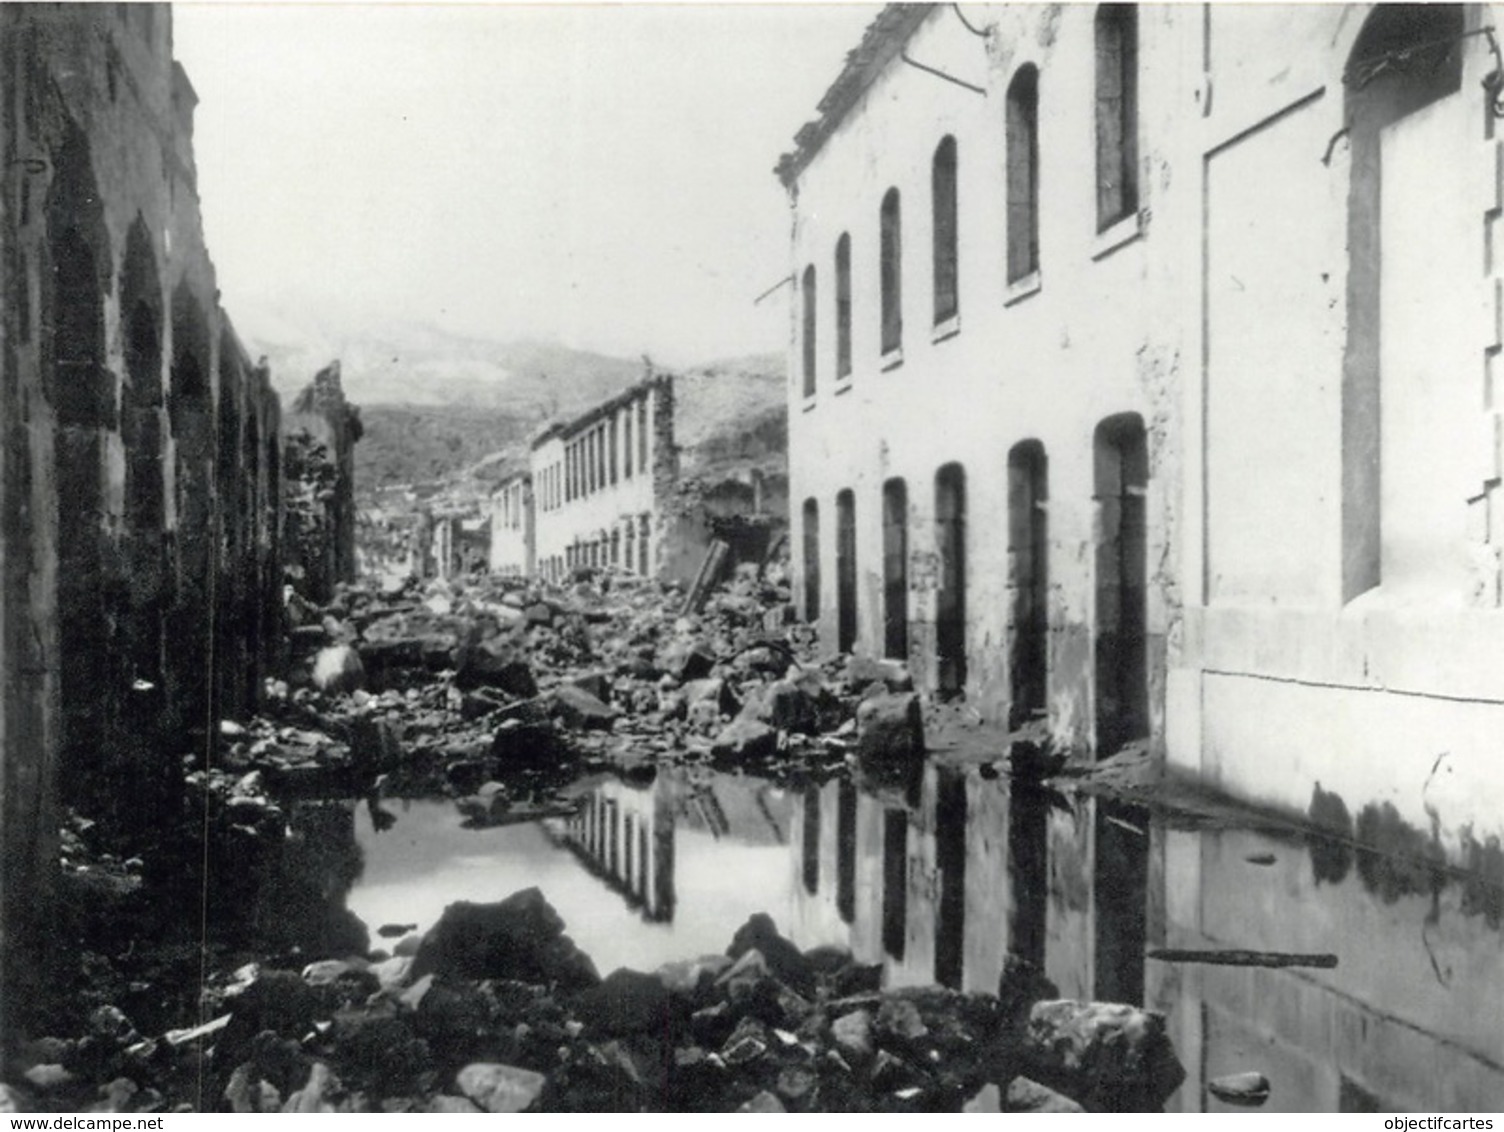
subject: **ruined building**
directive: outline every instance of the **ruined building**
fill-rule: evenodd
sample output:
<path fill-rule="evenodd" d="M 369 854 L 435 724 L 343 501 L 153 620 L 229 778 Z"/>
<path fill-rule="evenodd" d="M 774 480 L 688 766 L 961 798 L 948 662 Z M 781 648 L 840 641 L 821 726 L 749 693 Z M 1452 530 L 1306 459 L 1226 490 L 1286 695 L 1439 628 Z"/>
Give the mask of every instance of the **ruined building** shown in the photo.
<path fill-rule="evenodd" d="M 171 56 L 171 17 L 166 5 L 25 5 L 0 6 L 0 274 L 5 296 L 0 322 L 0 424 L 6 437 L 0 475 L 0 534 L 5 576 L 0 603 L 0 936 L 0 1034 L 15 1039 L 43 970 L 56 871 L 60 806 L 68 803 L 114 827 L 151 831 L 175 806 L 184 753 L 201 750 L 220 718 L 246 714 L 258 700 L 263 661 L 280 635 L 279 408 L 265 370 L 250 363 L 217 299 L 215 275 L 203 243 L 192 148 L 194 90 Z"/>
<path fill-rule="evenodd" d="M 310 601 L 328 602 L 337 583 L 354 581 L 356 573 L 354 474 L 354 445 L 364 433 L 359 411 L 345 400 L 337 361 L 320 371 L 295 399 L 283 427 L 285 438 L 285 473 L 289 489 L 286 522 L 287 558 L 294 583 Z"/>
<path fill-rule="evenodd" d="M 534 571 L 552 581 L 563 577 L 573 568 L 614 566 L 655 575 L 661 562 L 663 538 L 669 521 L 665 506 L 678 479 L 678 451 L 673 440 L 674 386 L 672 377 L 661 375 L 649 377 L 569 421 L 549 426 L 533 440 L 530 464 L 534 504 Z"/>
<path fill-rule="evenodd" d="M 422 577 L 453 578 L 487 570 L 492 544 L 489 518 L 478 515 L 471 506 L 432 509 L 424 511 L 419 521 L 424 533 L 422 542 L 426 550 L 420 566 Z"/>
<path fill-rule="evenodd" d="M 490 534 L 489 569 L 499 575 L 525 577 L 533 575 L 535 567 L 535 514 L 531 474 L 524 471 L 515 473 L 502 480 L 490 497 Z"/>
<path fill-rule="evenodd" d="M 1494 9 L 1485 5 L 983 5 L 967 7 L 891 5 L 875 20 L 777 170 L 793 204 L 790 468 L 794 557 L 804 609 L 834 649 L 907 659 L 924 690 L 959 697 L 1003 725 L 1042 724 L 1061 748 L 1104 756 L 1138 740 L 1196 781 L 1295 815 L 1321 810 L 1350 832 L 1392 819 L 1464 862 L 1498 850 L 1504 783 L 1492 764 L 1504 725 L 1504 615 L 1501 611 L 1501 434 L 1495 385 L 1501 320 L 1494 222 L 1501 211 L 1500 88 Z"/>
<path fill-rule="evenodd" d="M 677 378 L 649 373 L 649 377 L 571 420 L 548 425 L 533 441 L 528 470 L 505 478 L 490 499 L 490 570 L 559 580 L 576 568 L 613 568 L 684 584 L 694 583 L 714 542 L 727 544 L 722 570 L 742 561 L 761 562 L 783 531 L 787 512 L 786 435 L 782 409 L 760 413 L 752 422 L 728 417 L 714 373 Z M 681 445 L 678 430 L 680 417 L 692 417 L 698 440 Z"/>

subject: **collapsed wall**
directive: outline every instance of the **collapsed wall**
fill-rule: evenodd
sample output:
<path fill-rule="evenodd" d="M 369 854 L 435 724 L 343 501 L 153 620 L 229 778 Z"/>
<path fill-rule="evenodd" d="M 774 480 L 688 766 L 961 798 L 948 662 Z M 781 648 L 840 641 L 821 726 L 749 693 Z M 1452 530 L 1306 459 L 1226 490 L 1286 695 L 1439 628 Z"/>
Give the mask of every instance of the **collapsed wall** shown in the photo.
<path fill-rule="evenodd" d="M 214 270 L 204 247 L 192 149 L 193 88 L 171 57 L 171 15 L 166 5 L 0 6 L 0 285 L 0 424 L 5 440 L 0 472 L 0 666 L 0 1034 L 14 1043 L 46 970 L 61 807 L 70 804 L 121 835 L 146 837 L 176 810 L 183 756 L 208 742 L 217 719 L 252 709 L 279 626 L 280 409 L 265 368 L 250 363 L 219 303 Z"/>
<path fill-rule="evenodd" d="M 706 430 L 707 411 L 717 402 L 703 376 L 680 387 L 684 379 L 649 371 L 644 379 L 573 419 L 548 426 L 533 440 L 528 473 L 503 481 L 494 504 L 504 522 L 492 551 L 492 570 L 517 570 L 556 581 L 578 568 L 615 568 L 689 585 L 696 580 L 713 542 L 728 544 L 728 562 L 761 561 L 787 525 L 786 408 L 780 405 L 756 418 L 748 429 L 746 419 Z M 698 420 L 697 444 L 687 449 L 679 443 L 677 414 L 687 404 Z"/>
<path fill-rule="evenodd" d="M 286 520 L 287 561 L 294 586 L 308 599 L 320 603 L 328 602 L 337 583 L 354 581 L 356 574 L 356 507 L 354 495 L 354 445 L 364 433 L 359 410 L 347 402 L 342 389 L 340 364 L 337 360 L 319 372 L 294 400 L 284 426 L 285 443 L 284 470 L 287 479 Z"/>

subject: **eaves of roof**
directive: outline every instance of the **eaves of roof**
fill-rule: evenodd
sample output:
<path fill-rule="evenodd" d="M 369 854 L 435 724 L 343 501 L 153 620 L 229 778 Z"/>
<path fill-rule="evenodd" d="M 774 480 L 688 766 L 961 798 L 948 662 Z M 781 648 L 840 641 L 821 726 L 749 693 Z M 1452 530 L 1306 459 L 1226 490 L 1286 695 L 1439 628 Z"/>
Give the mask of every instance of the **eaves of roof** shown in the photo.
<path fill-rule="evenodd" d="M 795 149 L 781 156 L 774 171 L 785 187 L 789 187 L 820 150 L 848 113 L 893 59 L 898 56 L 920 26 L 938 8 L 935 4 L 896 3 L 887 5 L 867 28 L 858 46 L 848 53 L 843 69 L 817 105 L 818 117 L 802 126 L 795 136 Z"/>

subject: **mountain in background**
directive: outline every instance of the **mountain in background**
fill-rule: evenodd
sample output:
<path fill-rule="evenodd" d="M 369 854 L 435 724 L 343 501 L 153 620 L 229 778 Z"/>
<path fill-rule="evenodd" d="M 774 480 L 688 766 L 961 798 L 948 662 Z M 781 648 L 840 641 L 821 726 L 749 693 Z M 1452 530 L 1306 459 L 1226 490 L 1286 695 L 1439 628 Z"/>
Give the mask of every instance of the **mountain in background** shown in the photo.
<path fill-rule="evenodd" d="M 274 385 L 287 403 L 323 366 L 338 358 L 346 398 L 360 408 L 366 433 L 355 448 L 357 493 L 365 497 L 384 486 L 473 479 L 472 492 L 480 492 L 513 469 L 525 465 L 528 439 L 546 421 L 576 415 L 645 376 L 645 360 L 619 358 L 537 341 L 499 342 L 453 334 L 429 325 L 393 321 L 345 326 L 307 312 L 268 309 L 252 311 L 241 334 L 248 353 L 268 360 Z M 757 451 L 766 452 L 768 432 L 784 429 L 784 358 L 771 354 L 722 361 L 674 372 L 676 377 L 676 436 L 689 474 L 715 474 L 757 435 Z"/>
<path fill-rule="evenodd" d="M 346 397 L 359 405 L 400 404 L 492 408 L 539 418 L 576 411 L 640 376 L 643 361 L 615 358 L 537 341 L 501 342 L 458 335 L 424 323 L 359 320 L 348 326 L 340 320 L 287 310 L 257 310 L 246 323 L 243 339 L 252 357 L 264 356 L 271 367 L 273 384 L 286 399 L 297 392 L 323 366 L 339 358 Z"/>

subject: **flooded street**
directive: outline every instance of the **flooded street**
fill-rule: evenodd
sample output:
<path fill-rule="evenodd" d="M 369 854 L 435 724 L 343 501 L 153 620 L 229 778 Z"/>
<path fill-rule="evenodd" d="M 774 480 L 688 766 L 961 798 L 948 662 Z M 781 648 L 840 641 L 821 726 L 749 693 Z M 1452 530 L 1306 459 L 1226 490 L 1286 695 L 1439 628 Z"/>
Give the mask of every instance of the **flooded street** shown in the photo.
<path fill-rule="evenodd" d="M 1023 1112 L 1504 1112 L 1504 301 L 1504 61 L 1498 4 L 755 5 L 255 4 L 0 4 L 3 146 L 0 563 L 0 1113 Z"/>
<path fill-rule="evenodd" d="M 766 817 L 733 825 L 709 818 L 687 791 L 674 790 L 681 811 L 668 812 L 657 830 L 628 819 L 623 832 L 667 835 L 673 856 L 666 869 L 659 866 L 656 890 L 646 891 L 637 884 L 636 846 L 630 859 L 596 858 L 559 821 L 470 830 L 451 801 L 388 802 L 386 809 L 398 819 L 388 830 L 376 832 L 366 805 L 357 806 L 355 830 L 365 865 L 349 896 L 348 908 L 369 925 L 375 946 L 382 946 L 377 929 L 388 924 L 413 925 L 417 934 L 429 930 L 452 901 L 491 902 L 533 885 L 539 887 L 563 918 L 571 936 L 604 974 L 621 966 L 648 971 L 675 960 L 723 950 L 728 933 L 755 912 L 768 911 L 781 926 L 793 911 L 793 895 L 787 882 L 790 802 L 781 790 L 725 778 L 718 794 L 765 795 Z M 630 804 L 645 795 L 650 804 L 662 789 L 639 791 L 611 780 L 591 789 L 587 802 Z"/>
<path fill-rule="evenodd" d="M 1504 1106 L 1496 1011 L 1479 1005 L 1504 1001 L 1500 888 L 1474 875 L 1452 874 L 1329 838 L 1220 815 L 1199 818 L 1021 785 L 1014 797 L 990 765 L 942 766 L 932 759 L 913 781 L 875 785 L 844 777 L 796 791 L 751 776 L 665 769 L 648 785 L 603 776 L 576 784 L 577 816 L 487 829 L 468 828 L 453 802 L 386 800 L 376 824 L 368 802 L 348 803 L 362 866 L 345 900 L 379 947 L 397 943 L 396 926 L 422 934 L 453 901 L 489 902 L 536 884 L 559 912 L 571 936 L 605 974 L 621 966 L 639 970 L 722 950 L 729 931 L 762 911 L 802 950 L 833 944 L 882 969 L 885 988 L 938 984 L 969 992 L 995 992 L 1009 952 L 1040 963 L 1063 997 L 1133 1002 L 1163 1012 L 1188 1078 L 1166 1105 L 1168 1111 L 1213 1111 L 1233 1107 L 1205 1090 L 1206 1082 L 1253 1069 L 1270 1079 L 1266 1111 L 1481 1110 Z M 1335 967 L 1222 966 L 1144 958 L 1161 949 L 1335 956 Z"/>

